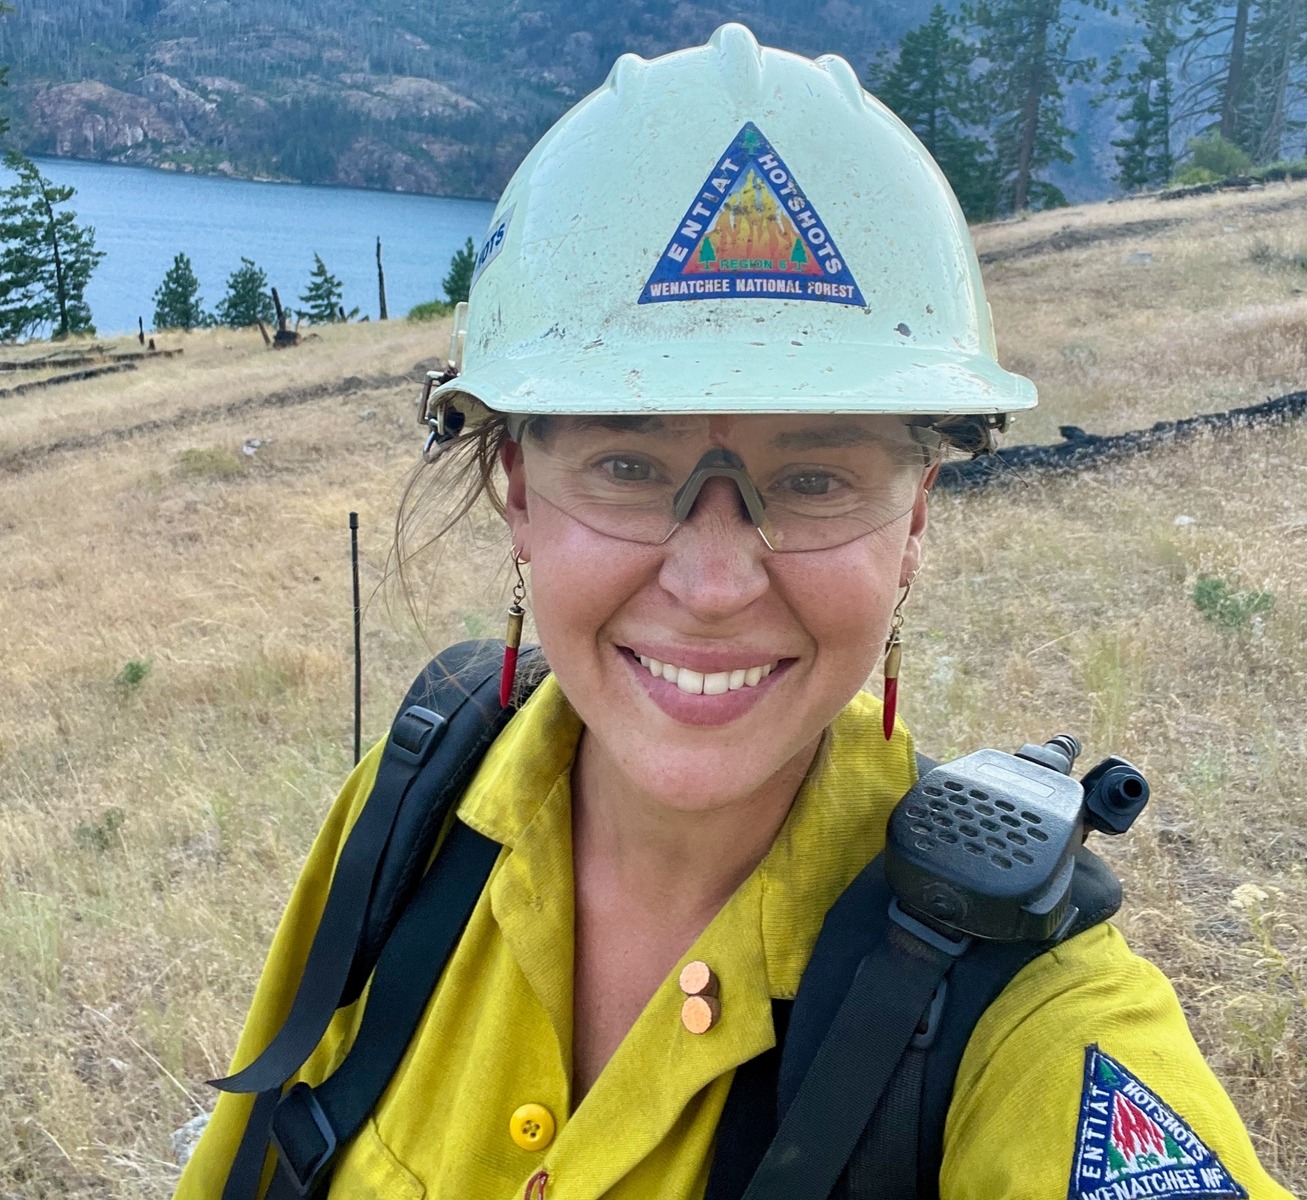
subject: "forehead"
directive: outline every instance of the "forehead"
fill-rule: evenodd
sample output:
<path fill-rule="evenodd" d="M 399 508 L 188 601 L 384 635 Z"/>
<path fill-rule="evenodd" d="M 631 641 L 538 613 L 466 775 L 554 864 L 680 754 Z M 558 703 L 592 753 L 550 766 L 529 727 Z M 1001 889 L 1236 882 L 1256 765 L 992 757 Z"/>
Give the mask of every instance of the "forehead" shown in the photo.
<path fill-rule="evenodd" d="M 551 417 L 530 424 L 534 431 L 556 433 L 610 432 L 655 441 L 690 441 L 735 448 L 745 445 L 760 445 L 789 450 L 833 449 L 889 442 L 910 444 L 922 442 L 927 431 L 893 415 L 879 414 L 767 414 L 665 415 L 611 415 Z"/>

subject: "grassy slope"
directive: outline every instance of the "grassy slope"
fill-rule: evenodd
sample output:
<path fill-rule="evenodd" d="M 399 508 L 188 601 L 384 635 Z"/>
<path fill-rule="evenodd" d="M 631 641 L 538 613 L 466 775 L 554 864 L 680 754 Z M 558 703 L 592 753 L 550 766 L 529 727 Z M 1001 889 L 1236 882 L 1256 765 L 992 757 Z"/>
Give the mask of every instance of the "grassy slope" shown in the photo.
<path fill-rule="evenodd" d="M 409 367 L 442 348 L 437 328 L 392 324 L 333 329 L 293 353 L 268 354 L 255 335 L 213 332 L 187 338 L 185 358 L 53 392 L 0 401 L 0 615 L 5 651 L 0 666 L 0 1142 L 0 1196 L 165 1197 L 175 1176 L 168 1134 L 208 1101 L 201 1081 L 222 1071 L 274 921 L 322 812 L 350 764 L 348 510 L 361 512 L 365 595 L 381 581 L 393 511 L 418 444 Z M 1157 797 L 1139 830 L 1109 853 L 1128 883 L 1123 928 L 1175 980 L 1201 1043 L 1246 1116 L 1265 1160 L 1290 1187 L 1307 1191 L 1307 877 L 1302 763 L 1307 743 L 1307 428 L 1255 432 L 1174 449 L 1073 479 L 936 502 L 927 570 L 913 598 L 904 671 L 905 713 L 935 755 L 1076 730 L 1090 759 L 1114 750 L 1145 766 Z M 1049 440 L 1061 422 L 1105 432 L 1265 398 L 1307 381 L 1307 272 L 1297 265 L 1307 186 L 1165 205 L 1141 202 L 1051 214 L 977 231 L 978 246 L 991 257 L 1042 242 L 1066 224 L 1103 230 L 1105 239 L 1079 249 L 1002 258 L 986 269 L 1005 358 L 1039 381 L 1044 405 L 1014 431 L 1016 440 Z M 486 522 L 424 572 L 421 605 L 429 644 L 499 630 L 504 543 Z M 426 648 L 406 616 L 374 595 L 366 621 L 366 733 L 378 736 Z M 1274 610 L 1230 632 L 1203 618 L 1188 595 L 1203 572 L 1276 594 Z M 1167 218 L 1183 222 L 1145 237 L 1113 237 L 1123 223 Z M 114 683 L 131 659 L 152 663 L 139 684 Z"/>

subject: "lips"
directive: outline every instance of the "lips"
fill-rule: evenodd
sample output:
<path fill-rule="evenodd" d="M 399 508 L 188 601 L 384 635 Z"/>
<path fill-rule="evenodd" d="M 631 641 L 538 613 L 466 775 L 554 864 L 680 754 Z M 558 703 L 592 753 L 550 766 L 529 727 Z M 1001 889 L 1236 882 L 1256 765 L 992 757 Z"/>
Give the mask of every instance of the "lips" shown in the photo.
<path fill-rule="evenodd" d="M 777 662 L 768 662 L 745 668 L 708 672 L 701 672 L 688 667 L 661 661 L 646 655 L 636 654 L 638 660 L 653 677 L 674 683 L 681 692 L 692 695 L 722 696 L 728 692 L 755 687 L 775 669 Z"/>

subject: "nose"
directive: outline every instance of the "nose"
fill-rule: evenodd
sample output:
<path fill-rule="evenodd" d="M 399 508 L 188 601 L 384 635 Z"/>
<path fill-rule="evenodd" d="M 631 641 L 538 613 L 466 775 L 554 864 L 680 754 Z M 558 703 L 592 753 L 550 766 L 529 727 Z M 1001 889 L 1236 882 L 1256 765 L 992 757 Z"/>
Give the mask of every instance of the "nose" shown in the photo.
<path fill-rule="evenodd" d="M 771 584 L 764 562 L 767 547 L 746 511 L 738 487 L 731 479 L 717 477 L 705 481 L 689 515 L 664 544 L 664 557 L 659 574 L 659 585 L 689 609 L 705 619 L 721 619 L 743 611 L 763 595 Z"/>

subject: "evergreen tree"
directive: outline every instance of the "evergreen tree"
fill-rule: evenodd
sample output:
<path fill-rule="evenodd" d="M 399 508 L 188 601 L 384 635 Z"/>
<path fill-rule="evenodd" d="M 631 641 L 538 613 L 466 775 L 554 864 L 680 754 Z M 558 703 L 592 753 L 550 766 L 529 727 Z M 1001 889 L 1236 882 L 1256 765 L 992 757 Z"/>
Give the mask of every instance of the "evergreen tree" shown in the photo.
<path fill-rule="evenodd" d="M 229 276 L 226 293 L 217 308 L 215 315 L 219 324 L 237 328 L 243 328 L 260 322 L 271 323 L 276 319 L 266 273 L 251 260 L 242 256 L 240 267 Z"/>
<path fill-rule="evenodd" d="M 104 254 L 94 248 L 94 228 L 77 224 L 75 212 L 55 209 L 75 196 L 75 188 L 49 182 L 25 156 L 10 151 L 3 161 L 18 177 L 17 182 L 0 192 L 0 337 L 7 340 L 35 336 L 49 329 L 56 339 L 75 333 L 95 333 L 90 311 L 84 299 L 85 287 Z"/>
<path fill-rule="evenodd" d="M 476 261 L 476 249 L 472 238 L 468 237 L 465 246 L 456 252 L 451 259 L 448 273 L 442 282 L 442 286 L 450 303 L 458 303 L 468 299 Z"/>
<path fill-rule="evenodd" d="M 210 318 L 204 313 L 199 292 L 200 286 L 188 256 L 184 253 L 178 253 L 154 295 L 155 308 L 153 320 L 154 329 L 179 329 L 187 331 L 209 323 Z"/>
<path fill-rule="evenodd" d="M 1304 129 L 1303 120 L 1290 114 L 1301 113 L 1307 63 L 1307 0 L 1264 0 L 1256 9 L 1249 24 L 1243 72 L 1245 83 L 1236 115 L 1238 142 L 1259 166 L 1280 158 L 1287 137 Z"/>
<path fill-rule="evenodd" d="M 958 35 L 958 21 L 937 3 L 925 24 L 905 34 L 896 52 L 882 51 L 869 70 L 869 88 L 912 129 L 945 173 L 970 221 L 993 218 L 999 195 L 996 165 L 986 141 L 975 132 L 984 128 L 989 115 L 973 81 L 974 49 Z"/>
<path fill-rule="evenodd" d="M 339 279 L 328 271 L 320 256 L 314 253 L 314 265 L 306 291 L 299 298 L 306 308 L 297 310 L 298 317 L 314 324 L 335 323 L 357 315 L 357 308 L 345 315 L 343 307 L 343 287 Z"/>
<path fill-rule="evenodd" d="M 1000 208 L 1007 211 L 1052 207 L 1067 203 L 1060 190 L 1040 176 L 1049 166 L 1075 160 L 1067 144 L 1072 134 L 1064 119 L 1064 86 L 1088 80 L 1095 67 L 1093 60 L 1072 58 L 1069 47 L 1077 19 L 1068 9 L 1073 0 L 973 0 L 963 6 L 964 18 L 977 36 L 977 56 L 988 63 L 979 81 L 979 95 L 993 115 L 992 135 L 1000 183 Z"/>
<path fill-rule="evenodd" d="M 1202 132 L 1213 133 L 1244 150 L 1256 165 L 1275 161 L 1286 149 L 1286 139 L 1304 127 L 1300 115 L 1307 96 L 1307 0 L 1189 0 L 1188 11 L 1191 27 L 1184 43 L 1185 86 L 1177 106 L 1176 120 L 1196 124 Z"/>
<path fill-rule="evenodd" d="M 1120 86 L 1108 94 L 1126 105 L 1119 113 L 1124 135 L 1111 143 L 1119 150 L 1117 181 L 1124 190 L 1161 186 L 1170 180 L 1175 166 L 1170 144 L 1173 125 L 1173 96 L 1172 59 L 1179 44 L 1180 0 L 1136 0 L 1134 9 L 1140 23 L 1141 38 L 1132 67 L 1125 69 L 1130 48 L 1112 57 L 1104 81 L 1109 87 Z"/>

